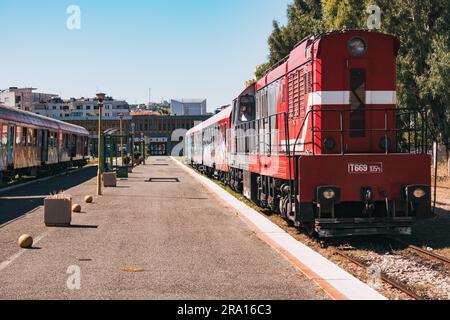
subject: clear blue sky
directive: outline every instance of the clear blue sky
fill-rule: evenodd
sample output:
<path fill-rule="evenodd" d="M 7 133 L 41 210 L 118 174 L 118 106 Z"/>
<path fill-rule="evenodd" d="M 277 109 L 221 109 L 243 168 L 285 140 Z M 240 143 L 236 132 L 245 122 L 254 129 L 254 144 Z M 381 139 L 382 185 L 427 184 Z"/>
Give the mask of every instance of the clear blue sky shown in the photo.
<path fill-rule="evenodd" d="M 0 0 L 0 28 L 2 32 L 0 71 L 0 88 L 4 89 L 10 86 L 35 86 L 41 91 L 59 94 L 63 97 L 93 96 L 99 90 L 118 98 L 126 99 L 131 103 L 148 101 L 148 88 L 152 88 L 152 101 L 158 101 L 162 98 L 208 98 L 208 110 L 227 103 L 243 88 L 244 81 L 252 77 L 255 66 L 265 61 L 268 54 L 267 39 L 271 31 L 273 18 L 285 23 L 288 0 L 73 0 Z M 72 4 L 81 7 L 81 30 L 67 30 L 67 7 Z"/>

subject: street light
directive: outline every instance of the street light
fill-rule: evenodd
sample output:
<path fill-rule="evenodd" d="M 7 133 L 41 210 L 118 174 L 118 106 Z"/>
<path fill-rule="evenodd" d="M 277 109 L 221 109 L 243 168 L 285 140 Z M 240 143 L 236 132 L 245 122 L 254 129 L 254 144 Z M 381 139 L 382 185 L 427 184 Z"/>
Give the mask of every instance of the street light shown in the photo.
<path fill-rule="evenodd" d="M 123 147 L 123 121 L 122 123 L 124 115 L 123 113 L 119 113 L 118 115 L 120 120 L 120 145 L 121 155 L 122 167 L 123 165 L 124 158 Z"/>
<path fill-rule="evenodd" d="M 95 96 L 97 96 L 98 102 L 98 114 L 99 112 L 98 121 L 98 164 L 97 185 L 97 195 L 100 196 L 102 195 L 102 163 L 103 165 L 102 156 L 102 118 L 103 102 L 105 98 L 106 95 L 103 93 L 99 93 Z"/>
<path fill-rule="evenodd" d="M 145 143 L 144 134 L 142 131 L 141 135 L 142 151 L 142 161 L 145 166 Z"/>
<path fill-rule="evenodd" d="M 132 167 L 134 167 L 134 163 L 135 159 L 134 160 L 134 155 L 135 149 L 134 151 L 135 145 L 134 147 L 135 140 L 134 142 L 135 136 L 135 128 L 136 126 L 134 122 L 131 123 L 132 135 L 132 141 L 131 145 L 132 155 Z"/>

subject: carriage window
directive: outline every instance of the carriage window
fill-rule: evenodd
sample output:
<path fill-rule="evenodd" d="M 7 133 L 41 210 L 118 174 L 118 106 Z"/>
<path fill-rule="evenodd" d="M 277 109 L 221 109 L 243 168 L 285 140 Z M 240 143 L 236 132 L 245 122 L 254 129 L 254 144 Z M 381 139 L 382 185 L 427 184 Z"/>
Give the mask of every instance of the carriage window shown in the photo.
<path fill-rule="evenodd" d="M 22 146 L 27 146 L 28 132 L 28 128 L 25 128 L 25 126 L 22 130 L 22 138 L 21 140 Z"/>
<path fill-rule="evenodd" d="M 267 87 L 263 89 L 258 93 L 259 97 L 259 108 L 258 113 L 259 111 L 258 118 L 259 119 L 266 118 L 268 115 L 268 110 Z"/>
<path fill-rule="evenodd" d="M 350 88 L 351 92 L 350 97 L 350 124 L 349 122 L 350 130 L 350 137 L 366 137 L 365 125 L 366 126 L 365 122 L 366 94 L 366 70 L 361 68 L 356 68 L 350 70 Z"/>
<path fill-rule="evenodd" d="M 55 146 L 55 144 L 54 133 L 52 132 L 47 133 L 49 134 L 49 140 L 48 145 L 52 148 L 56 147 Z"/>
<path fill-rule="evenodd" d="M 16 145 L 20 145 L 21 144 L 22 132 L 22 127 L 17 126 L 16 129 Z"/>
<path fill-rule="evenodd" d="M 279 85 L 279 81 L 277 81 L 273 83 L 268 87 L 268 116 L 271 116 L 277 113 L 277 107 L 279 91 L 280 86 Z"/>
<path fill-rule="evenodd" d="M 3 145 L 7 145 L 8 141 L 8 126 L 6 125 L 4 125 L 2 129 L 1 144 Z"/>
<path fill-rule="evenodd" d="M 38 131 L 39 130 L 35 129 L 33 131 L 33 144 L 36 148 L 38 145 Z"/>
<path fill-rule="evenodd" d="M 232 124 L 234 125 L 238 124 L 238 116 L 237 107 L 238 103 L 237 105 L 237 100 L 235 100 L 233 101 L 232 118 Z"/>
<path fill-rule="evenodd" d="M 66 134 L 64 134 L 63 137 L 63 142 L 66 149 L 70 148 L 69 147 L 69 136 Z"/>
<path fill-rule="evenodd" d="M 28 129 L 27 144 L 27 146 L 34 146 L 34 144 L 33 129 Z"/>

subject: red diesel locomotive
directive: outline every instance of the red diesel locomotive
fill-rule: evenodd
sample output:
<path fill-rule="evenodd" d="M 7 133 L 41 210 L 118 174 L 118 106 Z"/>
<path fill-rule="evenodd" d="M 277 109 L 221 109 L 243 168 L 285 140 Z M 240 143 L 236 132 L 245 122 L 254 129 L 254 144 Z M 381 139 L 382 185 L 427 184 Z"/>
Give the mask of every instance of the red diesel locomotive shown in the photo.
<path fill-rule="evenodd" d="M 431 217 L 431 158 L 428 154 L 426 112 L 396 108 L 396 60 L 400 43 L 394 36 L 372 32 L 352 30 L 328 33 L 305 39 L 299 43 L 290 55 L 273 67 L 269 73 L 255 84 L 247 88 L 235 99 L 230 107 L 189 131 L 186 137 L 186 154 L 189 162 L 204 173 L 218 178 L 262 207 L 269 208 L 308 232 L 325 238 L 338 236 L 384 234 L 411 234 L 414 219 Z"/>
<path fill-rule="evenodd" d="M 36 114 L 4 106 L 0 106 L 0 181 L 9 178 L 13 177 L 17 174 L 21 174 L 38 175 L 43 172 L 53 172 L 58 170 L 62 170 L 70 166 L 83 166 L 87 163 L 88 151 L 88 140 L 89 132 L 84 128 Z"/>

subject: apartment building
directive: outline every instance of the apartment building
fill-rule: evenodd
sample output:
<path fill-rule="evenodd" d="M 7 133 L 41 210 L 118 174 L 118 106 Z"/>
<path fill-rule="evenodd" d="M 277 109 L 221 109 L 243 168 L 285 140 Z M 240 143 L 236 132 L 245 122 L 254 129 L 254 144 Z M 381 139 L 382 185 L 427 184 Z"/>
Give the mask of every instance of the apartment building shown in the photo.
<path fill-rule="evenodd" d="M 48 102 L 53 98 L 59 95 L 54 94 L 34 92 L 37 88 L 25 88 L 11 87 L 8 89 L 0 91 L 0 103 L 6 106 L 16 108 L 27 111 L 32 111 L 35 105 L 43 104 Z"/>

